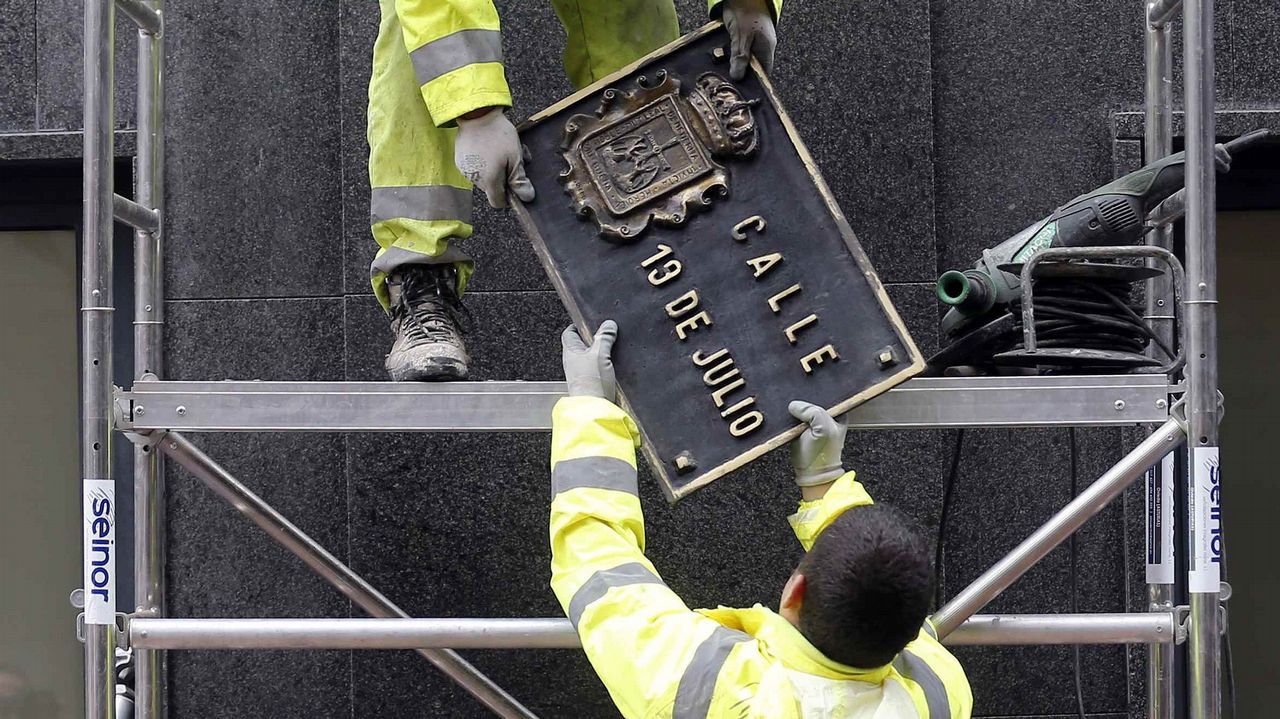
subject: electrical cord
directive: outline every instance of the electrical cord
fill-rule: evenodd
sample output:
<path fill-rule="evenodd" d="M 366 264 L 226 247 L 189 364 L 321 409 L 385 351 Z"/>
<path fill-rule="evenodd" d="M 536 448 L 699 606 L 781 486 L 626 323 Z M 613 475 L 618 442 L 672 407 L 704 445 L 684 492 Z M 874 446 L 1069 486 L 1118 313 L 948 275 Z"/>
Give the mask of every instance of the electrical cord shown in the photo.
<path fill-rule="evenodd" d="M 940 608 L 942 603 L 944 568 L 944 547 L 946 523 L 951 503 L 953 488 L 958 475 L 962 454 L 965 429 L 960 427 L 956 433 L 956 437 L 948 473 L 945 479 L 943 487 L 942 505 L 940 510 L 936 545 L 935 566 L 935 606 Z"/>
<path fill-rule="evenodd" d="M 949 469 L 943 484 L 942 506 L 940 510 L 935 560 L 936 579 L 935 586 L 935 604 L 940 607 L 942 603 L 944 568 L 944 548 L 947 520 L 952 502 L 954 486 L 958 477 L 963 451 L 965 428 L 959 428 L 956 433 Z M 1069 569 L 1070 603 L 1072 613 L 1079 613 L 1078 590 L 1078 551 L 1075 532 L 1067 539 L 1070 554 Z M 1073 645 L 1073 674 L 1077 715 L 1078 719 L 1086 719 L 1083 688 L 1081 646 Z M 1075 428 L 1069 428 L 1070 489 L 1073 499 L 1079 490 L 1077 434 Z M 1231 698 L 1230 705 L 1234 717 L 1234 683 L 1230 670 L 1230 648 L 1229 643 L 1225 646 L 1226 658 L 1225 672 L 1229 678 L 1229 687 Z"/>
<path fill-rule="evenodd" d="M 1124 352 L 1140 355 L 1145 351 L 1148 340 L 1153 340 L 1169 358 L 1175 356 L 1172 350 L 1152 329 L 1139 313 L 1143 310 L 1134 300 L 1135 281 L 1098 277 L 1077 277 L 1069 278 L 1043 277 L 1035 281 L 1034 302 L 1037 347 L 1046 348 L 1076 348 Z M 1013 335 L 1014 349 L 1022 349 L 1022 299 L 1015 299 L 1009 307 L 1014 318 Z"/>
<path fill-rule="evenodd" d="M 1070 601 L 1072 614 L 1079 614 L 1078 597 L 1078 568 L 1077 533 L 1073 532 L 1068 540 L 1070 557 L 1069 568 Z M 1082 680 L 1082 670 L 1081 647 L 1076 643 L 1073 647 L 1073 669 L 1078 719 L 1086 718 Z M 1074 427 L 1069 429 L 1070 483 L 1071 494 L 1074 499 L 1078 492 L 1078 461 L 1076 439 L 1076 431 Z"/>

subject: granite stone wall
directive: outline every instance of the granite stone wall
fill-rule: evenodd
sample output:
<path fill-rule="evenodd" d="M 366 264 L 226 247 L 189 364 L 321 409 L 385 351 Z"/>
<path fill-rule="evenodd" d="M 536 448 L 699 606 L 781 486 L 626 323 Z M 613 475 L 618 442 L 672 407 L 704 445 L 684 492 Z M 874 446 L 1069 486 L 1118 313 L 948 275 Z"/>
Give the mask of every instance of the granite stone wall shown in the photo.
<path fill-rule="evenodd" d="M 1141 1 L 1055 3 L 1006 0 L 791 2 L 784 14 L 775 80 L 788 109 L 919 344 L 928 354 L 938 343 L 930 280 L 1131 163 L 1140 146 L 1116 140 L 1113 113 L 1141 109 Z M 369 238 L 364 107 L 379 6 L 373 0 L 225 3 L 168 0 L 167 363 L 171 379 L 378 380 L 391 332 L 368 286 Z M 554 616 L 560 611 L 548 588 L 546 435 L 199 435 L 199 445 L 409 612 L 418 616 Z M 939 573 L 944 597 L 954 595 L 1120 456 L 1127 438 L 1118 430 L 852 432 L 846 457 L 878 499 L 895 502 L 938 535 L 945 479 L 959 451 Z M 486 712 L 412 652 L 183 652 L 171 656 L 173 717 L 481 717 Z M 670 585 L 692 605 L 773 603 L 800 552 L 783 518 L 795 501 L 784 454 L 775 454 L 669 508 L 653 483 L 643 483 L 650 555 Z M 360 612 L 183 472 L 170 468 L 170 610 L 181 617 L 346 617 Z M 0 0 L 0 158 L 74 157 L 78 150 L 80 4 L 69 0 Z M 479 201 L 475 237 L 464 245 L 481 263 L 467 302 L 476 320 L 470 340 L 476 379 L 557 379 L 558 333 L 568 319 L 509 213 L 493 211 Z M 1071 547 L 1059 548 L 989 607 L 998 612 L 1120 611 L 1141 608 L 1141 495 L 1132 491 L 1089 524 Z M 958 649 L 972 679 L 978 717 L 1062 717 L 1076 714 L 1072 648 Z M 1279 103 L 1280 9 L 1272 0 L 1218 0 L 1218 67 L 1221 101 L 1230 108 L 1275 108 Z M 580 653 L 568 651 L 475 651 L 465 655 L 543 717 L 613 717 L 617 712 Z M 504 46 L 518 117 L 527 116 L 570 91 L 558 62 L 563 34 L 548 2 L 498 2 L 505 24 Z M 1142 649 L 1089 647 L 1079 652 L 1086 711 L 1092 717 L 1142 716 Z M 130 151 L 133 50 L 122 19 L 119 69 L 121 150 Z M 700 0 L 678 0 L 684 29 L 697 28 L 706 12 Z"/>

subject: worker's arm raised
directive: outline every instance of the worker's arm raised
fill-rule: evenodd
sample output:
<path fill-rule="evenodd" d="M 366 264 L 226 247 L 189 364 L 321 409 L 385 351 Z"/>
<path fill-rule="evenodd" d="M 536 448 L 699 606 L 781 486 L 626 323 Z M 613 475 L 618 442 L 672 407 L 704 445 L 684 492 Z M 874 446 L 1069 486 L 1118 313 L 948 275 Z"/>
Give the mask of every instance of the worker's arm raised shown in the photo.
<path fill-rule="evenodd" d="M 458 117 L 481 108 L 510 106 L 512 101 L 503 66 L 499 18 L 492 0 L 394 0 L 404 35 L 404 41 L 413 63 L 422 94 L 432 118 L 437 126 L 452 126 Z"/>
<path fill-rule="evenodd" d="M 810 549 L 817 537 L 830 523 L 850 508 L 871 504 L 872 500 L 861 484 L 857 482 L 855 472 L 846 472 L 843 467 L 842 456 L 847 427 L 821 407 L 807 402 L 793 401 L 788 408 L 792 415 L 808 425 L 805 431 L 791 443 L 790 451 L 795 480 L 802 492 L 802 501 L 796 514 L 791 515 L 789 519 L 797 536 L 806 550 Z"/>
<path fill-rule="evenodd" d="M 617 327 L 607 321 L 588 349 L 572 327 L 564 335 L 566 376 L 570 396 L 559 401 L 553 411 L 551 516 L 552 588 L 580 636 L 586 654 L 620 710 L 627 719 L 670 716 L 674 708 L 687 706 L 689 712 L 709 705 L 718 672 L 735 645 L 750 639 L 690 610 L 677 595 L 666 586 L 644 554 L 645 539 L 643 517 L 637 493 L 636 447 L 639 433 L 630 417 L 610 400 L 616 390 L 609 353 Z"/>

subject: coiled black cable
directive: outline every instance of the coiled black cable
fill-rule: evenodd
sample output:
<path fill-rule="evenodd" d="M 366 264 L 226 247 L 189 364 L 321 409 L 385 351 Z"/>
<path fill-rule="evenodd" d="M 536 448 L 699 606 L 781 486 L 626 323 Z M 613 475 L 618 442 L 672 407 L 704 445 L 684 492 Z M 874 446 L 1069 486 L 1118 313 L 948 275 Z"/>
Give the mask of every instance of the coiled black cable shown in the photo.
<path fill-rule="evenodd" d="M 1035 280 L 1033 296 L 1036 344 L 1038 348 L 1069 348 L 1126 352 L 1138 355 L 1145 351 L 1148 340 L 1155 340 L 1168 356 L 1173 357 L 1172 349 L 1162 342 L 1142 318 L 1142 308 L 1135 300 L 1134 281 L 1102 277 L 1043 277 Z M 1014 318 L 1015 349 L 1023 349 L 1022 298 L 1012 301 L 1010 310 Z"/>

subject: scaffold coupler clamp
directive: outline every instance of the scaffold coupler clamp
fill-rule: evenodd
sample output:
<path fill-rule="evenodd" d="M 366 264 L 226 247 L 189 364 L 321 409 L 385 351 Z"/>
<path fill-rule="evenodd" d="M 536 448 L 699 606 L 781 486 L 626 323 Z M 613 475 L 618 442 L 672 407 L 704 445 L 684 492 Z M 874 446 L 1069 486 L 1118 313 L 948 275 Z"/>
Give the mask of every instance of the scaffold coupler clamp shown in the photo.
<path fill-rule="evenodd" d="M 1173 608 L 1175 639 L 1175 644 L 1182 644 L 1186 642 L 1188 638 L 1190 630 L 1190 605 L 1178 605 Z"/>
<path fill-rule="evenodd" d="M 167 433 L 165 430 L 151 430 L 137 431 L 133 429 L 135 416 L 140 415 L 145 411 L 144 407 L 121 399 L 121 389 L 117 385 L 113 403 L 114 425 L 131 443 L 148 451 L 160 442 Z M 148 374 L 143 376 L 142 380 L 155 379 L 155 375 Z"/>
<path fill-rule="evenodd" d="M 1175 643 L 1180 644 L 1185 642 L 1189 636 L 1191 619 L 1189 605 L 1179 605 L 1173 608 L 1175 633 Z M 1227 581 L 1221 581 L 1219 592 L 1219 633 L 1225 636 L 1228 631 L 1228 619 L 1227 602 L 1231 597 L 1233 589 Z"/>
<path fill-rule="evenodd" d="M 1185 434 L 1188 433 L 1188 420 L 1186 414 L 1186 404 L 1187 394 L 1185 392 L 1169 407 L 1169 416 L 1178 424 Z M 1225 397 L 1221 391 L 1217 390 L 1217 401 L 1218 419 L 1219 425 L 1225 413 Z"/>
<path fill-rule="evenodd" d="M 1221 581 L 1219 592 L 1219 606 L 1220 620 L 1219 624 L 1220 634 L 1227 635 L 1228 631 L 1228 620 L 1229 614 L 1227 608 L 1227 602 L 1232 595 L 1233 591 L 1232 586 L 1226 581 Z"/>
<path fill-rule="evenodd" d="M 130 650 L 129 629 L 130 615 L 120 612 L 115 612 L 115 625 L 117 632 L 116 646 L 119 650 Z M 82 611 L 77 614 L 75 621 L 75 637 L 82 644 L 86 641 L 85 622 L 85 613 Z M 85 604 L 83 588 L 77 587 L 69 594 L 69 602 L 75 608 L 83 610 Z"/>

